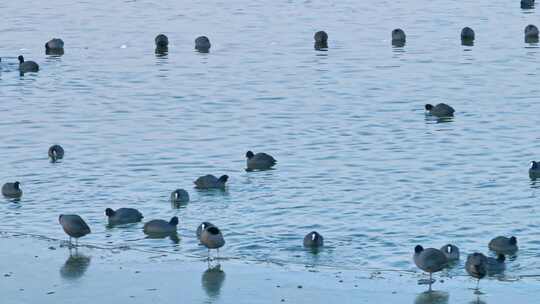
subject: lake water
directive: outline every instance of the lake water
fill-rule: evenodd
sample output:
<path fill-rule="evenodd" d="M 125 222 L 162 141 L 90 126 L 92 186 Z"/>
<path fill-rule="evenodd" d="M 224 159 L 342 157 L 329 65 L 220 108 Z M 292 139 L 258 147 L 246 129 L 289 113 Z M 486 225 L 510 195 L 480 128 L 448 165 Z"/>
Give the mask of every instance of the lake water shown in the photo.
<path fill-rule="evenodd" d="M 207 251 L 199 246 L 193 231 L 202 220 L 210 221 L 222 228 L 227 242 L 222 257 L 294 265 L 316 264 L 342 269 L 416 269 L 410 257 L 416 244 L 437 248 L 449 242 L 459 245 L 463 254 L 474 251 L 487 252 L 487 242 L 496 235 L 517 235 L 521 250 L 517 258 L 509 263 L 508 276 L 540 273 L 538 203 L 539 189 L 527 176 L 528 161 L 540 158 L 538 137 L 539 48 L 523 42 L 523 27 L 538 20 L 538 10 L 521 10 L 518 1 L 307 1 L 158 1 L 58 1 L 53 3 L 37 1 L 2 1 L 1 9 L 0 133 L 2 137 L 0 182 L 20 180 L 24 194 L 20 202 L 0 199 L 0 230 L 35 234 L 58 239 L 66 238 L 57 220 L 60 213 L 77 213 L 87 220 L 93 231 L 80 242 L 101 246 L 127 246 L 141 250 L 171 252 L 189 260 L 204 257 Z M 140 224 L 114 229 L 107 228 L 104 208 L 137 207 L 146 219 L 180 217 L 180 242 L 176 244 L 167 239 L 145 239 Z M 247 150 L 271 153 L 278 161 L 276 170 L 246 173 L 244 155 Z M 193 181 L 202 174 L 230 175 L 227 191 L 195 191 Z M 454 120 L 442 123 L 425 117 L 423 104 L 445 102 L 457 109 Z M 317 255 L 302 250 L 302 236 L 315 229 L 325 237 L 326 248 Z M 192 195 L 190 204 L 174 209 L 168 201 L 171 190 L 184 187 Z M 65 40 L 65 56 L 49 57 L 44 54 L 44 43 L 55 36 Z M 40 73 L 19 76 L 16 57 L 20 54 L 40 64 Z M 159 32 L 169 35 L 169 55 L 161 57 L 154 55 L 154 38 Z M 313 32 L 323 29 L 329 33 L 329 51 L 316 51 L 313 47 Z M 64 160 L 54 165 L 47 160 L 47 148 L 58 142 L 67 151 Z M 408 34 L 405 48 L 391 48 L 390 31 L 400 26 Z M 458 34 L 465 25 L 476 30 L 475 46 L 462 46 Z M 195 37 L 206 34 L 213 44 L 209 54 L 193 51 Z M 464 275 L 461 266 L 451 271 Z"/>

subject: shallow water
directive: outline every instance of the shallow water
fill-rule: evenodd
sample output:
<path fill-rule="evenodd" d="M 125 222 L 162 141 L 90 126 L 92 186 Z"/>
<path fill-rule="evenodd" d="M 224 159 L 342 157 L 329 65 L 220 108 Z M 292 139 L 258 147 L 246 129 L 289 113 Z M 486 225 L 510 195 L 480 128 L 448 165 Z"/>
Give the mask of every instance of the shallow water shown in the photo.
<path fill-rule="evenodd" d="M 416 244 L 437 248 L 449 242 L 459 245 L 463 255 L 474 250 L 486 252 L 488 240 L 497 235 L 517 235 L 522 250 L 508 266 L 508 275 L 539 274 L 537 203 L 538 185 L 528 179 L 527 162 L 538 158 L 537 109 L 538 47 L 523 42 L 523 27 L 538 20 L 538 10 L 520 10 L 518 1 L 437 2 L 393 1 L 362 3 L 355 1 L 276 1 L 269 3 L 239 1 L 189 3 L 173 1 L 76 2 L 64 0 L 51 3 L 4 1 L 0 6 L 3 15 L 0 82 L 0 132 L 3 140 L 1 182 L 20 180 L 24 194 L 21 202 L 0 199 L 0 230 L 66 238 L 57 221 L 59 213 L 77 213 L 87 220 L 93 233 L 80 241 L 100 245 L 126 245 L 140 249 L 173 252 L 187 258 L 204 256 L 207 252 L 197 245 L 194 228 L 204 219 L 221 227 L 227 240 L 221 256 L 251 260 L 267 260 L 282 264 L 319 264 L 338 268 L 415 269 L 410 257 Z M 106 207 L 137 207 L 147 219 L 180 217 L 180 242 L 143 238 L 142 223 L 121 228 L 107 229 L 104 211 Z M 248 150 L 269 152 L 279 161 L 276 170 L 246 173 L 244 154 Z M 196 191 L 192 183 L 198 176 L 210 173 L 230 175 L 227 191 Z M 445 101 L 456 108 L 456 117 L 447 123 L 424 117 L 423 104 Z M 326 248 L 316 256 L 301 249 L 303 235 L 314 229 L 324 235 Z M 65 56 L 45 57 L 43 43 L 55 36 L 65 39 Z M 20 54 L 41 64 L 40 73 L 18 76 L 16 58 Z M 173 208 L 167 199 L 176 187 L 189 190 L 192 201 L 181 208 Z M 153 38 L 161 31 L 170 37 L 169 55 L 160 58 L 154 54 Z M 312 34 L 321 28 L 329 32 L 329 51 L 314 51 Z M 65 160 L 51 165 L 46 156 L 49 145 L 60 143 L 66 151 Z M 394 27 L 404 28 L 408 39 L 405 48 L 391 48 L 390 33 Z M 192 40 L 203 34 L 209 37 L 213 46 L 209 54 L 194 53 Z M 470 25 L 476 32 L 475 46 L 465 47 L 459 42 L 461 27 Z"/>

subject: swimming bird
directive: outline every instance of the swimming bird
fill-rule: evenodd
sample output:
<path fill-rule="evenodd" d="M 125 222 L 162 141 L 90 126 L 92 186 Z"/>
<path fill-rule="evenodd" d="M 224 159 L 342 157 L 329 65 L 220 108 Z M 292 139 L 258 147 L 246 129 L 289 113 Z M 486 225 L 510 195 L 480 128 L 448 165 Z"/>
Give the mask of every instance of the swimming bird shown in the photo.
<path fill-rule="evenodd" d="M 315 49 L 323 49 L 328 48 L 328 42 L 327 44 L 328 38 L 328 34 L 324 31 L 317 31 L 314 35 L 315 44 L 314 45 Z"/>
<path fill-rule="evenodd" d="M 530 9 L 534 8 L 535 0 L 521 0 L 520 3 L 522 9 Z"/>
<path fill-rule="evenodd" d="M 277 162 L 271 155 L 264 153 L 260 153 L 254 154 L 251 150 L 246 153 L 247 162 L 246 160 L 247 166 L 247 171 L 260 170 L 267 170 L 273 167 Z"/>
<path fill-rule="evenodd" d="M 391 34 L 392 38 L 392 45 L 400 47 L 404 46 L 406 42 L 406 37 L 405 32 L 401 29 L 397 28 L 399 29 L 394 29 Z"/>
<path fill-rule="evenodd" d="M 202 222 L 197 228 L 196 233 L 197 239 L 201 240 L 200 239 L 201 235 L 204 230 L 209 227 L 216 226 L 209 222 Z"/>
<path fill-rule="evenodd" d="M 324 240 L 322 235 L 315 231 L 312 231 L 305 236 L 303 240 L 303 245 L 304 247 L 313 248 L 322 247 L 324 244 Z"/>
<path fill-rule="evenodd" d="M 219 248 L 223 247 L 225 243 L 224 238 L 219 228 L 215 226 L 208 226 L 203 230 L 201 234 L 200 239 L 201 244 L 208 248 L 208 259 L 210 259 L 210 250 L 216 248 L 219 259 Z"/>
<path fill-rule="evenodd" d="M 155 42 L 156 48 L 167 48 L 169 43 L 168 37 L 167 36 L 163 34 L 160 34 L 155 37 Z"/>
<path fill-rule="evenodd" d="M 530 163 L 529 170 L 529 176 L 531 179 L 535 179 L 540 177 L 540 162 L 535 161 L 531 161 Z"/>
<path fill-rule="evenodd" d="M 511 236 L 510 238 L 502 236 L 498 236 L 491 240 L 488 245 L 489 249 L 497 253 L 498 254 L 513 254 L 517 251 L 518 251 L 517 239 L 515 236 Z"/>
<path fill-rule="evenodd" d="M 204 36 L 200 36 L 195 39 L 195 49 L 202 53 L 207 53 L 211 47 L 210 41 L 208 37 Z"/>
<path fill-rule="evenodd" d="M 446 244 L 448 245 L 445 245 L 440 249 L 444 254 L 449 262 L 453 262 L 459 260 L 460 256 L 459 248 L 457 246 L 450 244 Z"/>
<path fill-rule="evenodd" d="M 429 284 L 431 290 L 431 285 L 434 281 L 432 278 L 432 274 L 441 270 L 447 266 L 448 262 L 447 258 L 443 252 L 437 249 L 433 248 L 428 248 L 424 249 L 421 245 L 417 245 L 414 250 L 413 260 L 417 267 L 424 271 L 429 273 Z"/>
<path fill-rule="evenodd" d="M 218 178 L 213 175 L 207 175 L 199 177 L 196 181 L 195 179 L 194 183 L 198 189 L 214 189 L 218 188 L 222 189 L 225 188 L 225 185 L 228 180 L 228 175 L 223 175 L 219 178 Z"/>
<path fill-rule="evenodd" d="M 189 202 L 190 198 L 189 195 L 187 191 L 183 189 L 177 189 L 173 191 L 170 196 L 170 199 L 172 203 L 184 203 Z"/>
<path fill-rule="evenodd" d="M 83 219 L 79 215 L 71 214 L 65 215 L 63 214 L 59 216 L 59 222 L 62 227 L 64 231 L 69 237 L 69 244 L 72 245 L 71 237 L 76 239 L 76 247 L 78 244 L 78 239 L 86 235 L 92 233 L 89 227 Z"/>
<path fill-rule="evenodd" d="M 2 186 L 2 190 L 1 190 L 3 195 L 10 198 L 17 198 L 21 197 L 23 193 L 21 188 L 20 187 L 20 182 L 17 181 L 13 183 L 6 183 Z"/>
<path fill-rule="evenodd" d="M 487 260 L 486 256 L 481 253 L 476 252 L 468 255 L 465 267 L 466 270 L 469 275 L 477 279 L 477 284 L 476 289 L 478 293 L 479 281 L 486 276 L 488 272 L 487 269 Z"/>
<path fill-rule="evenodd" d="M 142 220 L 143 216 L 137 209 L 131 208 L 120 208 L 116 210 L 110 208 L 106 208 L 105 213 L 108 218 L 109 225 L 118 225 L 138 222 Z"/>
<path fill-rule="evenodd" d="M 539 31 L 537 27 L 534 25 L 530 24 L 526 26 L 524 30 L 525 40 L 526 43 L 537 43 L 539 39 Z"/>
<path fill-rule="evenodd" d="M 169 222 L 160 219 L 152 220 L 144 224 L 143 230 L 145 234 L 152 235 L 152 234 L 159 235 L 163 235 L 172 234 L 177 232 L 177 226 L 179 222 L 178 217 L 174 216 Z"/>
<path fill-rule="evenodd" d="M 23 56 L 21 55 L 18 56 L 19 64 L 19 70 L 21 73 L 32 72 L 38 72 L 39 70 L 39 66 L 36 62 L 32 61 L 25 61 Z"/>
<path fill-rule="evenodd" d="M 64 149 L 59 145 L 55 144 L 50 147 L 48 151 L 48 155 L 52 162 L 56 162 L 58 160 L 63 158 L 64 156 Z"/>
<path fill-rule="evenodd" d="M 431 115 L 438 117 L 450 117 L 454 115 L 455 110 L 450 106 L 444 103 L 440 103 L 435 106 L 434 106 L 430 104 L 426 104 L 425 107 L 426 111 Z"/>
<path fill-rule="evenodd" d="M 487 267 L 488 275 L 500 274 L 501 273 L 506 269 L 505 258 L 506 260 L 505 255 L 501 254 L 497 254 L 497 258 L 487 257 Z"/>

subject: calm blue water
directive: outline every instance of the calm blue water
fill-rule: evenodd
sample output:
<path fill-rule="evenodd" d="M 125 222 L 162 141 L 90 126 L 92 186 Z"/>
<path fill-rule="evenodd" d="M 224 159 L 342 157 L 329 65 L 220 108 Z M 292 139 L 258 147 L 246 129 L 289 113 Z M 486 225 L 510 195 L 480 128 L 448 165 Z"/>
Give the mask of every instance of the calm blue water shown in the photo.
<path fill-rule="evenodd" d="M 35 1 L 2 1 L 1 12 L 0 132 L 2 140 L 0 182 L 20 180 L 25 195 L 20 202 L 0 199 L 0 229 L 66 239 L 57 221 L 59 213 L 77 213 L 86 219 L 94 232 L 80 241 L 97 245 L 125 245 L 146 250 L 160 250 L 189 257 L 203 257 L 207 252 L 198 246 L 193 230 L 205 219 L 221 227 L 228 242 L 221 255 L 230 258 L 270 261 L 287 264 L 321 264 L 333 267 L 415 269 L 410 257 L 415 244 L 438 248 L 448 242 L 458 244 L 464 254 L 473 250 L 486 252 L 488 240 L 497 235 L 517 235 L 521 248 L 517 259 L 509 264 L 510 275 L 539 273 L 538 187 L 528 179 L 527 162 L 538 158 L 538 100 L 539 48 L 523 42 L 523 27 L 538 20 L 538 10 L 521 11 L 518 1 L 352 1 L 274 1 L 267 3 L 244 1 L 123 1 L 61 1 L 52 4 Z M 149 219 L 179 216 L 181 242 L 144 239 L 140 224 L 123 228 L 107 229 L 104 208 L 136 207 Z M 270 153 L 279 161 L 275 171 L 246 173 L 244 155 L 248 149 Z M 193 189 L 193 180 L 207 173 L 230 176 L 227 192 L 201 192 Z M 441 124 L 424 116 L 423 104 L 445 101 L 456 109 L 455 120 Z M 315 256 L 301 248 L 303 235 L 314 229 L 324 235 L 327 249 Z M 20 54 L 41 64 L 39 74 L 18 76 L 16 58 Z M 185 187 L 193 199 L 187 206 L 175 210 L 168 201 L 171 190 Z M 43 44 L 54 36 L 65 40 L 65 56 L 45 57 Z M 168 56 L 155 57 L 153 39 L 157 33 L 166 33 L 171 41 Z M 406 30 L 408 41 L 402 50 L 390 47 L 390 31 L 398 26 Z M 329 32 L 329 51 L 314 51 L 312 34 L 321 28 Z M 61 163 L 49 164 L 46 149 L 55 142 L 64 146 L 67 155 Z M 477 39 L 473 47 L 460 46 L 459 35 L 462 26 L 474 27 Z M 193 52 L 193 39 L 206 34 L 213 44 L 209 55 Z"/>

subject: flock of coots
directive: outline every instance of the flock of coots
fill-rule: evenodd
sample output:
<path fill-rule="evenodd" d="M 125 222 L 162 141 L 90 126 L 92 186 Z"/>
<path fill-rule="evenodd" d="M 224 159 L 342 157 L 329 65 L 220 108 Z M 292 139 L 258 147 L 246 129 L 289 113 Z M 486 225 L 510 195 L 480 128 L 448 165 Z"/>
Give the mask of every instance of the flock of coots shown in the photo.
<path fill-rule="evenodd" d="M 487 275 L 499 274 L 506 269 L 505 255 L 514 255 L 518 249 L 517 240 L 515 236 L 510 237 L 498 236 L 490 241 L 488 245 L 489 249 L 497 254 L 497 258 L 487 257 L 483 254 L 478 252 L 468 255 L 465 268 L 468 274 L 479 281 Z M 452 267 L 460 258 L 460 252 L 458 246 L 447 244 L 439 249 L 431 248 L 424 248 L 418 244 L 414 249 L 413 260 L 416 266 L 430 275 L 428 282 L 430 288 L 433 281 L 432 274 L 448 267 Z M 197 228 L 195 233 L 201 244 L 208 249 L 208 256 L 210 260 L 210 249 L 217 249 L 219 258 L 219 248 L 225 245 L 225 239 L 220 229 L 215 225 L 209 222 L 203 222 Z M 77 247 L 78 239 L 91 233 L 91 229 L 79 215 L 73 214 L 61 214 L 58 221 L 69 238 L 69 245 L 73 246 L 71 239 L 75 237 Z M 168 221 L 160 219 L 155 219 L 144 223 L 143 232 L 149 237 L 155 237 L 159 238 L 176 235 L 179 218 L 175 216 Z M 131 208 L 120 208 L 116 210 L 107 207 L 105 214 L 108 219 L 108 224 L 112 226 L 139 222 L 143 219 L 143 215 L 139 210 Z M 246 171 L 265 170 L 273 169 L 277 162 L 272 156 L 266 153 L 254 153 L 250 150 L 246 154 Z M 213 175 L 206 175 L 198 178 L 194 181 L 195 187 L 199 189 L 224 189 L 229 178 L 229 175 L 223 175 L 219 178 Z M 427 114 L 439 117 L 453 116 L 454 110 L 451 106 L 441 103 L 434 106 L 428 103 L 425 107 Z M 315 250 L 324 246 L 324 237 L 315 230 L 305 235 L 302 246 Z M 2 187 L 2 193 L 5 197 L 18 199 L 22 196 L 23 192 L 18 181 L 5 183 Z M 175 204 L 185 203 L 189 201 L 189 193 L 183 189 L 175 189 L 170 196 L 171 202 Z M 64 149 L 59 145 L 52 145 L 48 151 L 48 156 L 53 163 L 64 158 Z M 535 173 L 540 174 L 540 163 L 532 160 L 529 172 L 531 179 Z"/>
<path fill-rule="evenodd" d="M 465 269 L 468 274 L 478 280 L 477 287 L 480 280 L 486 276 L 501 273 L 506 269 L 506 255 L 514 255 L 518 249 L 517 240 L 515 236 L 509 237 L 499 236 L 489 241 L 488 248 L 496 254 L 496 259 L 477 252 L 468 255 L 465 265 Z M 448 267 L 452 267 L 460 258 L 460 252 L 458 246 L 447 244 L 439 249 L 431 248 L 424 248 L 418 244 L 414 249 L 413 260 L 416 266 L 429 274 L 428 286 L 434 283 L 432 274 Z M 195 233 L 201 244 L 208 248 L 208 259 L 212 248 L 218 250 L 225 245 L 225 239 L 220 229 L 215 225 L 209 222 L 203 222 L 197 228 Z M 79 238 L 91 233 L 91 229 L 79 215 L 73 214 L 61 214 L 58 221 L 69 238 L 69 245 L 73 246 L 71 239 L 75 237 L 77 247 Z M 174 216 L 168 221 L 160 219 L 156 219 L 146 222 L 143 228 L 143 232 L 150 237 L 163 237 L 177 234 L 178 217 Z M 108 208 L 104 211 L 110 225 L 120 225 L 139 222 L 143 220 L 143 214 L 135 208 L 120 208 L 116 210 Z M 277 162 L 271 155 L 264 153 L 254 153 L 250 150 L 246 154 L 246 171 L 263 170 L 271 169 Z M 217 177 L 213 175 L 204 175 L 194 181 L 195 187 L 199 189 L 224 189 L 229 178 L 228 174 Z M 427 114 L 439 118 L 453 117 L 455 110 L 444 102 L 436 105 L 426 104 L 425 109 Z M 324 246 L 323 236 L 316 231 L 306 234 L 303 240 L 303 247 L 315 249 Z M 23 193 L 19 182 L 8 182 L 3 185 L 1 190 L 3 195 L 9 198 L 20 198 Z M 54 38 L 45 44 L 45 52 L 49 55 L 64 55 L 64 43 L 62 39 Z M 39 72 L 39 66 L 35 61 L 27 61 L 21 54 L 18 58 L 20 73 Z M 534 25 L 530 24 L 525 27 L 524 31 L 525 43 L 537 43 L 539 39 L 539 29 Z M 165 34 L 160 34 L 155 37 L 156 54 L 164 54 L 168 53 L 169 39 Z M 406 35 L 404 30 L 398 28 L 391 32 L 392 46 L 403 47 L 406 42 Z M 189 201 L 189 193 L 183 189 L 175 189 L 170 196 L 171 203 L 181 204 Z M 328 34 L 323 31 L 319 31 L 314 34 L 315 49 L 320 50 L 328 48 Z M 473 45 L 475 38 L 475 31 L 469 27 L 464 27 L 461 32 L 461 40 L 463 45 Z M 207 53 L 211 47 L 210 39 L 205 36 L 195 38 L 195 49 L 200 52 Z M 64 158 L 64 149 L 59 145 L 52 145 L 48 151 L 48 155 L 53 163 Z M 540 178 L 540 162 L 532 161 L 529 170 L 530 178 Z M 534 0 L 521 0 L 521 8 L 529 9 L 534 7 Z"/>
<path fill-rule="evenodd" d="M 63 214 L 59 216 L 59 222 L 64 231 L 69 237 L 69 245 L 77 247 L 79 238 L 83 237 L 91 233 L 91 229 L 87 224 L 82 217 L 76 214 Z M 216 225 L 208 222 L 203 222 L 196 230 L 196 235 L 202 245 L 209 249 L 209 253 L 208 258 L 210 258 L 210 249 L 217 249 L 219 254 L 219 248 L 225 245 L 225 240 L 221 231 Z M 155 238 L 161 238 L 169 236 L 175 239 L 177 232 L 177 227 L 179 223 L 178 217 L 174 216 L 168 221 L 160 219 L 156 219 L 146 222 L 143 227 L 143 231 L 148 237 Z M 143 219 L 143 215 L 139 210 L 132 208 L 120 208 L 116 210 L 107 207 L 105 214 L 108 219 L 108 224 L 112 226 L 120 225 L 139 222 Z M 246 154 L 246 171 L 267 170 L 271 169 L 275 166 L 277 162 L 271 155 L 264 153 L 254 153 L 249 150 Z M 195 188 L 203 190 L 218 189 L 225 189 L 226 183 L 229 177 L 225 175 L 218 177 L 209 174 L 197 178 L 194 182 Z M 20 199 L 23 194 L 19 181 L 5 183 L 2 187 L 2 194 L 6 197 L 16 199 Z M 181 204 L 189 201 L 189 195 L 187 191 L 183 189 L 177 189 L 171 192 L 170 199 L 172 204 Z M 49 148 L 48 153 L 51 162 L 55 163 L 64 158 L 64 150 L 62 146 L 58 145 L 54 145 Z M 309 234 L 304 241 L 305 247 L 315 247 L 322 246 L 322 236 L 315 232 Z M 75 245 L 72 244 L 72 238 L 75 238 Z"/>
<path fill-rule="evenodd" d="M 62 39 L 54 38 L 45 43 L 45 51 L 47 55 L 55 55 L 60 56 L 64 54 L 64 43 Z M 539 43 L 539 30 L 534 24 L 528 24 L 524 30 L 524 38 L 526 43 Z M 156 54 L 168 54 L 169 39 L 165 34 L 160 34 L 155 37 L 155 50 Z M 21 55 L 18 56 L 19 64 L 19 70 L 21 74 L 39 71 L 39 65 L 33 61 L 26 61 L 24 57 Z M 328 48 L 328 34 L 324 31 L 319 31 L 314 34 L 314 48 L 317 50 L 324 50 Z M 393 46 L 402 47 L 406 44 L 406 35 L 404 30 L 398 28 L 391 31 L 391 41 Z M 200 36 L 195 39 L 195 50 L 202 53 L 208 53 L 211 47 L 210 39 L 205 36 Z M 475 33 L 473 29 L 469 27 L 464 27 L 461 32 L 461 39 L 462 45 L 473 46 L 475 38 Z M 531 2 L 534 7 L 534 1 L 530 0 L 523 0 L 522 7 L 524 2 Z"/>
<path fill-rule="evenodd" d="M 496 258 L 488 257 L 482 253 L 476 252 L 468 255 L 465 265 L 466 272 L 472 277 L 478 280 L 476 290 L 478 291 L 479 280 L 489 275 L 496 275 L 502 273 L 506 268 L 505 260 L 507 255 L 513 255 L 518 251 L 517 238 L 513 236 L 510 237 L 499 236 L 489 241 L 488 248 L 498 256 Z M 447 244 L 439 249 L 433 248 L 428 248 L 424 249 L 421 245 L 417 245 L 414 249 L 413 260 L 416 266 L 422 270 L 429 273 L 430 276 L 427 282 L 431 290 L 431 284 L 435 282 L 432 277 L 433 273 L 440 271 L 446 268 L 454 266 L 460 258 L 460 252 L 458 247 L 451 244 Z M 425 282 L 423 279 L 421 282 Z"/>

